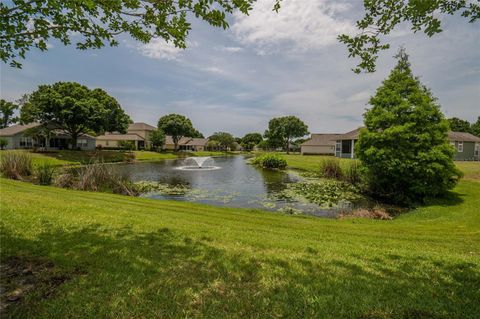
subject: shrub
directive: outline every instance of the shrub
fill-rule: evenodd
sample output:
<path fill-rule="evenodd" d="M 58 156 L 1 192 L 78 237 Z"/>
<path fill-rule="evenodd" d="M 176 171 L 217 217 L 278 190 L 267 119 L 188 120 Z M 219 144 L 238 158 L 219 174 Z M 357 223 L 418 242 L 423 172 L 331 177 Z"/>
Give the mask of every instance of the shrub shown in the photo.
<path fill-rule="evenodd" d="M 121 149 L 128 150 L 134 150 L 135 148 L 135 142 L 133 141 L 119 141 L 118 144 Z"/>
<path fill-rule="evenodd" d="M 275 169 L 285 169 L 287 166 L 287 161 L 282 157 L 276 154 L 266 154 L 258 157 L 256 157 L 250 162 L 254 165 L 260 166 L 264 168 Z"/>
<path fill-rule="evenodd" d="M 76 170 L 76 172 L 70 171 L 59 176 L 55 182 L 56 186 L 89 191 L 103 191 L 112 192 L 118 194 L 133 196 L 137 195 L 138 193 L 135 186 L 131 181 L 128 175 L 121 175 L 114 172 L 111 166 L 101 162 L 97 162 L 87 165 Z"/>
<path fill-rule="evenodd" d="M 326 178 L 341 179 L 343 176 L 342 170 L 340 164 L 340 160 L 337 158 L 330 157 L 332 158 L 323 158 L 320 162 L 320 174 L 324 177 Z"/>
<path fill-rule="evenodd" d="M 135 161 L 136 157 L 135 153 L 133 152 L 128 152 L 124 154 L 124 161 L 128 163 L 133 163 Z"/>
<path fill-rule="evenodd" d="M 0 149 L 3 150 L 8 144 L 8 140 L 4 138 L 0 138 Z"/>
<path fill-rule="evenodd" d="M 36 175 L 38 179 L 39 184 L 42 185 L 51 185 L 53 180 L 54 174 L 56 170 L 56 168 L 52 165 L 48 163 L 43 163 L 36 168 Z"/>
<path fill-rule="evenodd" d="M 32 159 L 29 153 L 23 152 L 13 151 L 9 151 L 2 154 L 0 165 L 0 171 L 4 176 L 8 178 L 21 180 L 23 176 L 24 177 L 32 175 L 33 169 Z"/>

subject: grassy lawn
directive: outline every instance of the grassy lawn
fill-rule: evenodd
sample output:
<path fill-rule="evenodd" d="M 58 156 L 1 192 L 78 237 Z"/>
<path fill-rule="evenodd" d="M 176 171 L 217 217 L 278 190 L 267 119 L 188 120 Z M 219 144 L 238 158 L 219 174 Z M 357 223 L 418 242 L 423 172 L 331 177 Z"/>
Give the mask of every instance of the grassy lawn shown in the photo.
<path fill-rule="evenodd" d="M 436 201 L 391 221 L 349 219 L 341 220 L 289 216 L 250 210 L 220 208 L 197 204 L 126 197 L 117 195 L 74 191 L 1 179 L 1 251 L 2 263 L 13 255 L 28 260 L 48 261 L 54 265 L 49 276 L 45 275 L 37 288 L 9 310 L 11 316 L 27 318 L 159 318 L 195 317 L 222 318 L 281 317 L 300 318 L 477 318 L 480 308 L 480 181 L 474 179 L 480 167 L 461 162 L 460 167 L 466 167 L 468 180 L 462 180 L 448 198 Z M 305 157 L 306 163 L 295 157 L 288 157 L 290 165 L 302 168 L 315 166 L 315 157 Z M 62 284 L 55 284 L 55 278 L 63 278 Z"/>

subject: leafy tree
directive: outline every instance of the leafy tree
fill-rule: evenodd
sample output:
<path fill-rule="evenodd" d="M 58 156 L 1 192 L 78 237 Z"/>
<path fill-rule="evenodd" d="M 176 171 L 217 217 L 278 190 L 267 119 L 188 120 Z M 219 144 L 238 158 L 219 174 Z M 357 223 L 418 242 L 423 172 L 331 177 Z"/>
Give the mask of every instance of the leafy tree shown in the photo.
<path fill-rule="evenodd" d="M 402 48 L 397 55 L 398 63 L 389 76 L 376 91 L 376 95 L 370 99 L 369 103 L 372 107 L 364 114 L 366 130 L 362 130 L 356 148 L 356 154 L 363 163 L 370 189 L 377 196 L 386 198 L 398 203 L 410 203 L 421 200 L 427 197 L 443 195 L 446 191 L 454 186 L 460 174 L 454 165 L 453 158 L 454 151 L 447 140 L 448 124 L 430 91 L 419 82 L 412 74 L 407 54 Z"/>
<path fill-rule="evenodd" d="M 247 133 L 241 140 L 241 144 L 245 150 L 249 151 L 253 150 L 253 148 L 261 142 L 263 141 L 263 138 L 261 134 L 259 133 Z"/>
<path fill-rule="evenodd" d="M 160 38 L 173 43 L 176 47 L 185 48 L 187 44 L 186 39 L 191 27 L 191 19 L 198 18 L 216 27 L 221 27 L 225 29 L 229 26 L 227 20 L 227 15 L 237 10 L 246 15 L 252 9 L 252 5 L 255 0 L 237 0 L 233 1 L 215 0 L 207 1 L 201 0 L 163 1 L 139 0 L 111 0 L 107 1 L 65 0 L 60 1 L 54 0 L 35 1 L 29 0 L 14 0 L 0 3 L 0 40 L 2 44 L 0 48 L 0 57 L 4 62 L 16 67 L 21 67 L 20 63 L 15 59 L 24 58 L 30 48 L 35 47 L 43 51 L 48 49 L 47 43 L 51 37 L 58 40 L 65 45 L 70 45 L 72 41 L 78 39 L 75 46 L 79 49 L 100 48 L 108 44 L 112 46 L 118 45 L 121 34 L 128 34 L 134 39 L 146 44 L 154 38 Z M 277 0 L 273 8 L 278 11 L 279 5 Z"/>
<path fill-rule="evenodd" d="M 480 137 L 480 115 L 477 119 L 477 121 L 471 125 L 471 133 L 475 135 Z"/>
<path fill-rule="evenodd" d="M 158 129 L 151 133 L 149 138 L 153 148 L 154 149 L 158 151 L 164 146 L 165 142 L 165 135 L 163 131 Z"/>
<path fill-rule="evenodd" d="M 5 138 L 0 138 L 0 148 L 1 150 L 5 149 L 8 144 L 8 140 Z"/>
<path fill-rule="evenodd" d="M 226 151 L 229 149 L 232 150 L 232 149 L 236 149 L 236 144 L 237 146 L 235 139 L 232 134 L 225 132 L 216 132 L 211 136 L 209 137 L 209 141 L 212 141 L 217 142 L 217 145 L 219 149 Z"/>
<path fill-rule="evenodd" d="M 269 121 L 269 128 L 265 133 L 265 137 L 272 142 L 277 141 L 282 141 L 282 144 L 289 155 L 292 139 L 302 137 L 308 134 L 308 126 L 298 118 L 294 116 L 287 116 L 285 117 L 274 118 Z"/>
<path fill-rule="evenodd" d="M 204 135 L 196 129 L 194 129 L 192 133 L 191 133 L 189 137 L 196 138 L 204 138 Z"/>
<path fill-rule="evenodd" d="M 13 116 L 15 112 L 19 107 L 18 105 L 11 102 L 9 102 L 1 98 L 0 103 L 0 128 L 4 128 L 8 126 L 17 122 L 18 118 Z"/>
<path fill-rule="evenodd" d="M 191 121 L 186 117 L 182 115 L 176 114 L 171 114 L 163 116 L 159 119 L 157 128 L 161 130 L 166 134 L 171 136 L 174 143 L 174 150 L 177 151 L 178 149 L 178 143 L 182 137 L 188 136 L 189 137 L 194 134 L 196 130 L 194 129 Z"/>
<path fill-rule="evenodd" d="M 430 37 L 441 32 L 442 32 L 442 16 L 459 14 L 463 17 L 467 18 L 470 23 L 477 21 L 480 16 L 480 6 L 477 1 L 461 0 L 398 0 L 394 1 L 390 0 L 364 0 L 365 15 L 362 20 L 357 21 L 357 27 L 361 32 L 354 36 L 343 34 L 338 37 L 341 42 L 347 45 L 349 57 L 360 57 L 360 63 L 352 70 L 358 74 L 362 71 L 371 72 L 375 71 L 377 58 L 380 51 L 388 49 L 391 45 L 382 42 L 380 38 L 388 35 L 397 28 L 399 24 L 406 22 L 410 23 L 410 27 L 413 32 L 422 31 Z"/>
<path fill-rule="evenodd" d="M 101 89 L 95 89 L 91 90 L 84 86 L 74 82 L 58 82 L 51 85 L 40 85 L 37 90 L 30 95 L 27 102 L 21 107 L 21 122 L 26 123 L 36 121 L 52 129 L 61 129 L 68 133 L 71 137 L 72 147 L 76 147 L 78 137 L 89 132 L 102 133 L 106 131 L 116 131 L 125 133 L 131 120 L 129 116 L 125 113 L 117 101 Z"/>
<path fill-rule="evenodd" d="M 452 131 L 461 132 L 471 132 L 471 126 L 469 122 L 465 120 L 454 117 L 449 119 L 448 120 L 450 126 L 450 130 Z"/>

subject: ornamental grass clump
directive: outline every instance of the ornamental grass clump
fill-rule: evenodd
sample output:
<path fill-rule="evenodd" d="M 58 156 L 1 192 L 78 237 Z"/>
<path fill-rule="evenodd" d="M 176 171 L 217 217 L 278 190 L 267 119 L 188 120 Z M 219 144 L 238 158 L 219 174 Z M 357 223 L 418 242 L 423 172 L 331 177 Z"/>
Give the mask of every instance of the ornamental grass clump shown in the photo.
<path fill-rule="evenodd" d="M 111 192 L 117 194 L 132 196 L 138 195 L 138 192 L 134 184 L 130 179 L 128 175 L 119 174 L 113 171 L 112 166 L 101 162 L 96 162 L 80 168 L 74 172 L 75 171 L 68 171 L 61 175 L 56 179 L 55 184 L 60 187 L 71 188 L 80 190 L 91 191 Z"/>
<path fill-rule="evenodd" d="M 23 152 L 13 151 L 9 151 L 3 153 L 1 157 L 0 166 L 0 171 L 4 177 L 12 179 L 20 180 L 28 176 L 32 175 L 33 169 L 32 158 L 29 153 Z"/>
<path fill-rule="evenodd" d="M 54 166 L 48 163 L 43 163 L 36 167 L 35 173 L 37 178 L 40 185 L 51 185 L 54 179 L 54 176 L 56 169 Z"/>
<path fill-rule="evenodd" d="M 362 179 L 360 162 L 356 160 L 351 160 L 346 163 L 342 171 L 343 173 L 343 180 L 347 182 L 354 185 L 358 185 L 361 183 Z"/>
<path fill-rule="evenodd" d="M 340 160 L 332 157 L 333 158 L 323 158 L 320 162 L 320 175 L 326 178 L 338 179 L 339 180 L 343 178 L 343 173 L 340 164 Z"/>
<path fill-rule="evenodd" d="M 264 168 L 273 169 L 285 169 L 287 166 L 287 162 L 284 158 L 279 155 L 275 154 L 266 154 L 258 157 L 256 157 L 250 162 L 254 165 L 260 166 Z"/>

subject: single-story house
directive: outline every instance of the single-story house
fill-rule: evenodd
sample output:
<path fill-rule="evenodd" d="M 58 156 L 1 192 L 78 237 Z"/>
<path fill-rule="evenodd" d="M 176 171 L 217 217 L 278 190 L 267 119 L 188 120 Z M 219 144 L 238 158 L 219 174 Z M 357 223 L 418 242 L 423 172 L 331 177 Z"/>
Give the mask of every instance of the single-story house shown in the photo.
<path fill-rule="evenodd" d="M 451 145 L 455 147 L 455 151 L 454 160 L 480 160 L 480 138 L 469 133 L 451 131 L 448 134 L 448 139 Z M 337 136 L 335 147 L 335 156 L 345 158 L 355 158 L 354 151 L 355 144 L 358 139 L 360 133 L 361 127 L 352 131 Z"/>
<path fill-rule="evenodd" d="M 480 160 L 480 137 L 475 136 L 469 133 L 461 132 L 448 132 L 448 138 L 451 145 L 455 147 L 456 152 L 455 153 L 455 160 Z"/>
<path fill-rule="evenodd" d="M 24 125 L 18 124 L 7 127 L 0 130 L 0 138 L 3 138 L 7 140 L 7 144 L 6 149 L 27 149 L 38 148 L 44 150 L 58 150 L 71 148 L 71 136 L 63 130 L 51 130 L 51 138 L 35 138 L 29 134 L 27 130 L 40 126 L 40 124 L 36 122 Z M 95 137 L 85 134 L 78 136 L 76 148 L 83 150 L 95 150 Z"/>
<path fill-rule="evenodd" d="M 311 134 L 311 138 L 300 145 L 300 150 L 302 155 L 311 154 L 335 155 L 335 145 L 337 137 L 341 134 Z"/>
<path fill-rule="evenodd" d="M 107 132 L 103 135 L 97 137 L 96 147 L 105 148 L 115 148 L 120 147 L 119 143 L 122 141 L 129 141 L 134 143 L 136 149 L 149 148 L 150 146 L 150 134 L 158 128 L 142 122 L 130 124 L 127 130 L 127 134 L 121 134 L 117 132 Z"/>
<path fill-rule="evenodd" d="M 361 127 L 344 134 L 340 134 L 336 136 L 335 143 L 335 156 L 345 158 L 354 158 L 354 150 L 355 144 L 358 139 L 362 127 Z"/>
<path fill-rule="evenodd" d="M 206 148 L 209 139 L 201 138 L 182 137 L 179 141 L 178 144 L 178 148 L 179 150 L 190 151 L 204 151 Z M 168 150 L 174 150 L 174 144 L 172 136 L 168 135 L 166 135 L 165 139 L 165 143 L 163 149 Z"/>

